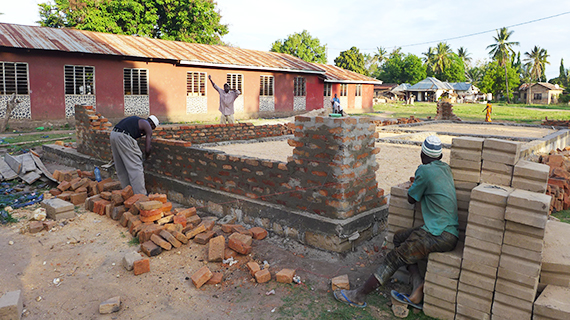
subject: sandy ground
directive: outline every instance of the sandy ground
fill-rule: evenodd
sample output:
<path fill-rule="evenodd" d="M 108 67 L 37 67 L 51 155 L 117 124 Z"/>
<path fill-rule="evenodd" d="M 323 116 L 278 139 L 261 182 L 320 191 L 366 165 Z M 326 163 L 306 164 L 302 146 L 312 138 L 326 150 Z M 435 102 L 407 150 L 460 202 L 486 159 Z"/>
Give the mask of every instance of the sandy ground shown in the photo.
<path fill-rule="evenodd" d="M 556 130 L 546 128 L 498 125 L 477 125 L 471 124 L 449 123 L 443 124 L 439 123 L 437 124 L 430 124 L 418 126 L 405 127 L 401 128 L 406 130 L 421 131 L 446 132 L 467 134 L 475 132 L 480 135 L 508 136 L 513 137 L 529 137 L 540 138 L 556 131 Z M 381 131 L 384 129 L 378 129 Z"/>

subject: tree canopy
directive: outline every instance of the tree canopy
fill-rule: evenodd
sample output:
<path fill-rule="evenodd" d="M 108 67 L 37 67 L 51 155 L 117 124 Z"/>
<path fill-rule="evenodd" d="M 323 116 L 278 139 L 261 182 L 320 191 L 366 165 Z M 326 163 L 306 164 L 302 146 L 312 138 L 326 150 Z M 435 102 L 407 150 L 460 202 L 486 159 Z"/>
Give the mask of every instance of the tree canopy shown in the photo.
<path fill-rule="evenodd" d="M 507 67 L 511 60 L 509 55 L 513 54 L 514 56 L 514 51 L 512 47 L 516 45 L 518 46 L 520 42 L 510 41 L 509 40 L 514 31 L 510 31 L 505 27 L 504 27 L 497 31 L 497 35 L 498 36 L 494 37 L 495 43 L 488 46 L 487 49 L 490 49 L 489 53 L 493 59 L 497 61 L 500 66 L 504 67 L 505 74 L 505 78 L 506 93 L 507 101 L 510 103 L 509 85 Z"/>
<path fill-rule="evenodd" d="M 399 52 L 392 52 L 381 68 L 381 71 L 378 78 L 384 82 L 389 83 L 407 83 L 414 84 L 426 78 L 426 65 L 423 64 L 421 59 L 415 55 L 411 54 L 404 55 Z"/>
<path fill-rule="evenodd" d="M 484 67 L 484 74 L 479 84 L 479 89 L 483 92 L 489 93 L 490 92 L 497 96 L 501 94 L 506 97 L 507 97 L 507 85 L 506 81 L 508 81 L 508 87 L 518 87 L 520 83 L 520 79 L 517 75 L 517 71 L 509 64 L 507 64 L 502 68 L 497 61 L 493 61 Z M 505 77 L 505 73 L 503 71 L 505 67 L 507 71 L 507 77 Z M 512 98 L 512 92 L 509 92 L 508 95 L 510 95 L 509 99 Z"/>
<path fill-rule="evenodd" d="M 217 10 L 215 2 L 207 0 L 56 0 L 39 4 L 40 26 L 59 28 L 68 28 L 118 34 L 145 36 L 155 38 L 207 44 L 222 44 L 221 37 L 228 33 L 228 26 L 220 23 L 221 16 Z"/>
<path fill-rule="evenodd" d="M 289 54 L 308 62 L 327 63 L 326 50 L 326 45 L 321 45 L 319 39 L 311 36 L 307 30 L 304 30 L 300 33 L 296 33 L 289 35 L 287 39 L 283 40 L 278 40 L 273 43 L 270 51 Z"/>
<path fill-rule="evenodd" d="M 359 49 L 353 46 L 349 50 L 343 51 L 338 56 L 334 61 L 336 66 L 344 69 L 353 71 L 364 75 L 368 75 L 365 65 L 365 60 L 364 56 Z"/>

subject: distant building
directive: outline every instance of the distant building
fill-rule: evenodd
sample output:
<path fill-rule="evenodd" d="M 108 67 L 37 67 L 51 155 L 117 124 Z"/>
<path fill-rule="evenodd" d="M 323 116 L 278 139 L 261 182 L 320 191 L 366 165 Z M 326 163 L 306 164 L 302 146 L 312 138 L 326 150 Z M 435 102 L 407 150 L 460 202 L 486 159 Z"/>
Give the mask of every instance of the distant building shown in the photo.
<path fill-rule="evenodd" d="M 542 82 L 537 83 L 529 84 L 528 83 L 520 85 L 518 94 L 520 102 L 528 102 L 532 104 L 554 104 L 558 103 L 558 98 L 563 92 L 563 88 L 556 84 Z M 529 99 L 529 85 L 530 87 L 530 91 L 531 99 Z"/>
<path fill-rule="evenodd" d="M 480 91 L 478 88 L 471 83 L 463 82 L 458 82 L 456 83 L 450 83 L 454 90 L 454 93 L 456 93 L 458 97 L 459 102 L 472 102 L 476 101 Z"/>
<path fill-rule="evenodd" d="M 209 74 L 220 87 L 226 82 L 243 93 L 235 102 L 236 119 L 263 116 L 280 116 L 296 114 L 330 105 L 330 97 L 337 93 L 345 111 L 358 110 L 368 111 L 372 109 L 373 86 L 381 81 L 333 66 L 306 62 L 291 55 L 230 47 L 199 44 L 67 29 L 61 29 L 0 23 L 0 118 L 5 117 L 6 103 L 13 92 L 21 102 L 11 116 L 21 122 L 74 119 L 74 104 L 93 105 L 103 114 L 114 120 L 130 115 L 142 115 L 155 114 L 165 121 L 211 120 L 218 116 L 219 97 L 208 81 Z"/>
<path fill-rule="evenodd" d="M 451 93 L 455 90 L 449 83 L 440 81 L 436 78 L 432 77 L 427 77 L 427 78 L 413 85 L 405 90 L 408 96 L 412 94 L 415 98 L 415 101 L 422 102 L 435 102 L 445 93 Z"/>

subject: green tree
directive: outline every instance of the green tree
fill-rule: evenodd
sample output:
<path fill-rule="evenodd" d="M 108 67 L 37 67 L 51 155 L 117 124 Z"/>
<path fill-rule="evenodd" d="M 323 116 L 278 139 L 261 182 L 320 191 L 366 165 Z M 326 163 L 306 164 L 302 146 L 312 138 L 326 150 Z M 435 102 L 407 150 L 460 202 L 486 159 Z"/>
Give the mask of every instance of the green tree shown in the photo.
<path fill-rule="evenodd" d="M 433 71 L 435 67 L 435 63 L 436 49 L 432 47 L 429 47 L 427 51 L 421 54 L 423 54 L 424 55 L 423 60 L 426 65 L 427 70 L 429 70 L 433 75 Z"/>
<path fill-rule="evenodd" d="M 465 82 L 465 69 L 463 61 L 456 53 L 452 53 L 449 58 L 448 64 L 443 71 L 443 72 L 435 74 L 436 78 L 437 78 L 443 81 L 454 82 Z"/>
<path fill-rule="evenodd" d="M 327 63 L 326 50 L 326 45 L 321 45 L 319 39 L 311 36 L 307 30 L 304 30 L 300 33 L 296 33 L 289 35 L 287 39 L 283 40 L 278 40 L 273 43 L 270 52 L 287 53 L 308 62 Z"/>
<path fill-rule="evenodd" d="M 507 64 L 507 74 L 504 73 L 504 68 L 499 65 L 498 61 L 492 61 L 484 67 L 484 74 L 479 84 L 479 89 L 483 92 L 488 93 L 492 93 L 495 97 L 500 94 L 509 98 L 512 98 L 512 93 L 509 93 L 510 97 L 506 95 L 507 87 L 516 87 L 520 84 L 520 80 L 515 69 L 511 66 Z"/>
<path fill-rule="evenodd" d="M 555 78 L 550 79 L 548 83 L 557 84 L 566 89 L 568 88 L 568 84 L 570 77 L 570 70 L 566 69 L 565 69 L 563 61 L 563 59 L 561 59 L 559 70 L 559 76 Z"/>
<path fill-rule="evenodd" d="M 478 87 L 479 83 L 482 79 L 484 75 L 484 71 L 482 68 L 475 66 L 476 67 L 469 68 L 466 72 L 466 76 L 471 83 Z"/>
<path fill-rule="evenodd" d="M 443 74 L 446 68 L 450 65 L 451 61 L 451 57 L 453 53 L 449 45 L 444 42 L 440 42 L 435 49 L 434 64 L 432 68 L 435 74 Z"/>
<path fill-rule="evenodd" d="M 409 83 L 414 84 L 426 78 L 426 66 L 423 64 L 421 59 L 415 55 L 411 54 L 404 55 L 399 52 L 393 52 L 383 65 L 378 78 L 379 79 L 387 83 Z"/>
<path fill-rule="evenodd" d="M 510 103 L 509 85 L 507 65 L 509 64 L 510 60 L 510 54 L 514 54 L 512 47 L 519 44 L 519 42 L 509 41 L 509 37 L 510 38 L 514 31 L 510 31 L 505 27 L 504 27 L 497 31 L 497 36 L 493 37 L 495 41 L 495 43 L 488 46 L 487 49 L 490 49 L 489 53 L 494 60 L 498 61 L 499 65 L 503 67 L 505 76 L 504 79 L 506 88 L 506 92 L 507 102 Z"/>
<path fill-rule="evenodd" d="M 471 55 L 467 50 L 466 48 L 462 47 L 461 46 L 458 50 L 457 54 L 461 59 L 466 67 L 469 65 L 472 60 L 473 59 L 469 56 Z"/>
<path fill-rule="evenodd" d="M 207 44 L 222 44 L 221 37 L 229 32 L 227 25 L 220 24 L 221 15 L 216 10 L 215 2 L 208 0 L 78 0 L 54 0 L 54 3 L 48 2 L 39 4 L 40 25 L 55 28 L 73 28 L 77 29 L 118 34 L 145 36 L 155 38 Z"/>
<path fill-rule="evenodd" d="M 344 69 L 353 71 L 362 74 L 367 75 L 367 72 L 365 66 L 364 56 L 359 49 L 353 46 L 349 50 L 343 51 L 338 56 L 334 61 L 336 66 Z"/>
<path fill-rule="evenodd" d="M 527 69 L 528 68 L 531 81 L 531 85 L 534 80 L 539 81 L 545 72 L 545 68 L 546 64 L 551 64 L 546 60 L 549 56 L 546 49 L 536 46 L 529 52 L 525 52 L 525 58 Z M 530 105 L 531 99 L 531 86 L 528 87 L 527 101 Z"/>

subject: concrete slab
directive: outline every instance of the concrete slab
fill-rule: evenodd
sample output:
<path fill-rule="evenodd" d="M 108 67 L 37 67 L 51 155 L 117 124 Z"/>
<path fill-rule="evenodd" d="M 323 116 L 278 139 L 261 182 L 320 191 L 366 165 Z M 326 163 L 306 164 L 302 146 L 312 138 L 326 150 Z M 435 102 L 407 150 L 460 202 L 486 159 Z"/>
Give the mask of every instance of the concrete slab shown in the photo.
<path fill-rule="evenodd" d="M 526 286 L 535 290 L 537 289 L 539 281 L 539 276 L 530 276 L 526 274 L 519 273 L 508 268 L 500 267 L 498 268 L 497 277 L 499 278 L 506 279 L 506 280 Z"/>
<path fill-rule="evenodd" d="M 13 320 L 17 320 L 21 319 L 21 315 L 23 310 L 23 299 L 22 294 L 20 289 L 15 291 L 11 291 L 4 294 L 0 299 L 0 319 Z"/>
<path fill-rule="evenodd" d="M 525 259 L 519 257 L 513 256 L 503 253 L 500 258 L 499 267 L 511 270 L 511 271 L 523 274 L 534 277 L 539 275 L 540 271 L 540 263 L 529 261 Z"/>
<path fill-rule="evenodd" d="M 482 154 L 482 160 L 485 161 L 489 161 L 500 162 L 514 166 L 519 159 L 519 154 L 514 153 L 510 153 L 497 150 L 493 150 L 484 148 Z"/>
<path fill-rule="evenodd" d="M 460 269 L 459 267 L 452 267 L 452 266 L 435 261 L 429 261 L 427 267 L 427 272 L 437 274 L 444 277 L 451 279 L 459 279 Z"/>
<path fill-rule="evenodd" d="M 432 282 L 428 282 L 426 279 L 424 286 L 424 294 L 433 296 L 445 301 L 447 301 L 451 303 L 455 303 L 456 301 L 456 295 L 457 291 L 439 285 Z"/>
<path fill-rule="evenodd" d="M 444 276 L 439 275 L 432 272 L 426 272 L 425 279 L 425 280 L 439 285 L 448 289 L 456 291 L 458 286 L 458 279 L 451 279 Z"/>
<path fill-rule="evenodd" d="M 549 176 L 550 168 L 548 165 L 538 163 L 524 160 L 519 160 L 515 166 L 513 172 L 513 176 L 525 178 L 530 180 L 534 180 L 538 182 L 547 182 Z"/>
<path fill-rule="evenodd" d="M 504 214 L 506 207 L 501 205 L 487 203 L 473 198 L 472 196 L 468 209 L 470 213 L 472 212 L 479 215 L 498 220 L 504 220 Z"/>
<path fill-rule="evenodd" d="M 472 200 L 478 200 L 482 202 L 498 205 L 506 208 L 507 199 L 509 195 L 513 190 L 512 188 L 505 186 L 498 186 L 490 184 L 481 184 L 473 189 L 471 196 Z"/>
<path fill-rule="evenodd" d="M 464 292 L 459 291 L 457 295 L 457 305 L 461 305 L 480 311 L 484 313 L 491 313 L 492 299 L 484 299 L 484 298 L 468 294 Z"/>
<path fill-rule="evenodd" d="M 454 181 L 460 181 L 478 183 L 480 180 L 480 172 L 477 170 L 468 170 L 457 168 L 451 168 L 452 173 Z"/>
<path fill-rule="evenodd" d="M 74 206 L 72 203 L 62 200 L 58 198 L 54 198 L 50 199 L 42 200 L 41 206 L 46 209 L 46 213 L 48 217 L 55 220 L 64 219 L 75 217 Z"/>
<path fill-rule="evenodd" d="M 459 282 L 458 287 L 458 291 L 477 296 L 482 297 L 482 298 L 492 300 L 493 298 L 494 292 L 492 291 L 485 290 L 471 285 L 466 283 Z"/>
<path fill-rule="evenodd" d="M 512 175 L 499 173 L 483 169 L 481 172 L 481 182 L 484 183 L 492 184 L 502 186 L 510 186 L 511 184 L 512 179 Z"/>
<path fill-rule="evenodd" d="M 423 312 L 427 315 L 434 318 L 444 320 L 455 320 L 455 313 L 427 302 L 425 302 L 423 308 Z"/>
<path fill-rule="evenodd" d="M 541 181 L 533 180 L 522 177 L 517 176 L 513 176 L 511 183 L 511 186 L 516 189 L 528 190 L 529 191 L 541 193 L 545 193 L 547 188 L 547 181 Z"/>
<path fill-rule="evenodd" d="M 538 252 L 543 252 L 543 238 L 538 238 L 530 236 L 523 234 L 517 233 L 507 229 L 504 234 L 503 243 L 521 248 L 524 248 Z"/>
<path fill-rule="evenodd" d="M 450 312 L 455 313 L 455 303 L 450 302 L 440 299 L 437 297 L 430 295 L 424 295 L 424 305 L 425 307 L 425 303 L 436 306 L 440 308 Z M 427 315 L 430 316 L 432 315 Z"/>
<path fill-rule="evenodd" d="M 503 244 L 501 248 L 501 253 L 504 254 L 517 257 L 536 263 L 540 263 L 543 259 L 543 254 L 535 251 L 524 248 L 517 247 L 505 244 Z M 542 267 L 544 270 L 544 262 Z"/>
<path fill-rule="evenodd" d="M 429 254 L 428 259 L 428 265 L 430 261 L 437 262 L 448 265 L 455 268 L 459 269 L 461 266 L 461 264 L 463 253 L 464 244 L 462 242 L 458 242 L 456 246 L 453 251 L 447 252 L 433 252 Z"/>
<path fill-rule="evenodd" d="M 480 171 L 481 169 L 481 161 L 475 161 L 463 160 L 455 158 L 451 158 L 449 164 L 451 168 L 456 169 L 461 169 L 473 171 Z"/>
<path fill-rule="evenodd" d="M 469 247 L 464 247 L 464 254 L 463 258 L 471 260 L 477 263 L 484 264 L 495 268 L 499 266 L 500 255 L 495 254 L 480 250 Z"/>
<path fill-rule="evenodd" d="M 488 161 L 483 161 L 481 167 L 483 172 L 484 171 L 489 171 L 498 173 L 503 175 L 512 176 L 513 172 L 514 166 L 506 164 L 500 162 Z"/>
<path fill-rule="evenodd" d="M 490 313 L 486 312 L 482 312 L 478 310 L 468 307 L 462 304 L 457 304 L 457 314 L 455 319 L 458 320 L 475 320 L 473 319 L 482 320 L 489 320 L 491 316 Z"/>
<path fill-rule="evenodd" d="M 493 304 L 492 312 L 493 316 L 498 315 L 496 316 L 504 317 L 510 319 L 531 319 L 532 315 L 532 311 L 525 310 L 505 304 L 497 300 L 495 300 Z"/>
<path fill-rule="evenodd" d="M 485 140 L 484 138 L 470 137 L 454 137 L 452 140 L 452 144 L 451 148 L 454 149 L 468 149 L 477 150 L 481 151 L 483 148 L 483 144 Z"/>
<path fill-rule="evenodd" d="M 511 221 L 506 221 L 505 226 L 505 230 L 508 230 L 516 233 L 525 235 L 540 239 L 543 239 L 545 235 L 545 229 L 540 228 L 519 223 Z"/>
<path fill-rule="evenodd" d="M 492 138 L 486 138 L 483 145 L 483 149 L 489 149 L 498 150 L 507 153 L 519 154 L 521 147 L 521 143 L 519 142 L 500 139 Z"/>
<path fill-rule="evenodd" d="M 450 154 L 450 159 L 463 160 L 469 161 L 480 162 L 482 158 L 482 154 L 481 151 L 477 150 L 460 149 L 456 148 L 452 148 Z"/>
<path fill-rule="evenodd" d="M 554 319 L 570 319 L 570 288 L 566 288 L 558 286 L 548 285 L 534 303 L 534 313 L 537 315 Z"/>
<path fill-rule="evenodd" d="M 493 293 L 495 286 L 496 279 L 487 277 L 467 270 L 463 270 L 462 269 L 459 282 L 462 283 L 473 286 Z M 480 311 L 485 311 L 484 309 Z"/>
<path fill-rule="evenodd" d="M 552 272 L 556 272 L 566 274 L 570 274 L 570 224 L 551 220 L 549 220 L 546 225 L 545 231 L 542 264 L 542 270 Z"/>
<path fill-rule="evenodd" d="M 466 229 L 466 233 L 465 233 L 467 237 L 473 237 L 482 240 L 500 245 L 503 243 L 503 231 L 501 230 L 493 229 L 486 227 L 483 225 L 479 225 L 471 222 L 470 220 L 468 224 Z M 469 218 L 472 219 L 470 214 Z"/>
<path fill-rule="evenodd" d="M 500 292 L 509 295 L 515 295 L 520 299 L 528 301 L 533 302 L 536 296 L 537 290 L 532 288 L 527 287 L 510 281 L 502 278 L 498 278 L 496 282 L 495 293 Z"/>
<path fill-rule="evenodd" d="M 497 277 L 497 268 L 483 264 L 477 262 L 468 258 L 462 260 L 462 270 L 468 271 L 479 274 L 488 278 L 493 279 Z"/>
<path fill-rule="evenodd" d="M 514 190 L 509 196 L 507 202 L 507 206 L 519 207 L 520 208 L 525 208 L 530 211 L 534 211 L 547 215 L 549 211 L 551 199 L 551 196 L 539 193 L 523 190 Z"/>

